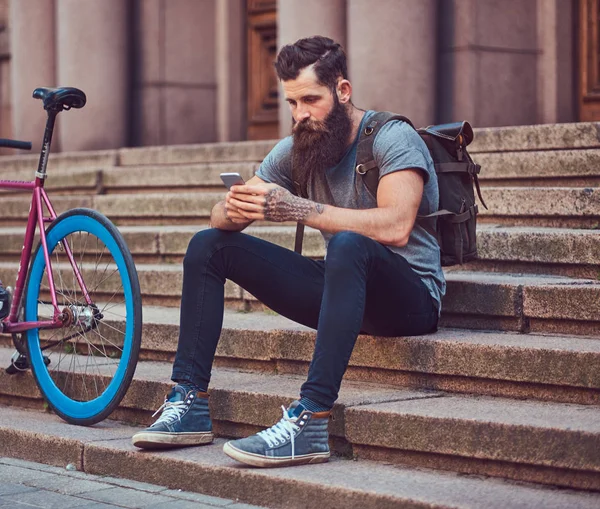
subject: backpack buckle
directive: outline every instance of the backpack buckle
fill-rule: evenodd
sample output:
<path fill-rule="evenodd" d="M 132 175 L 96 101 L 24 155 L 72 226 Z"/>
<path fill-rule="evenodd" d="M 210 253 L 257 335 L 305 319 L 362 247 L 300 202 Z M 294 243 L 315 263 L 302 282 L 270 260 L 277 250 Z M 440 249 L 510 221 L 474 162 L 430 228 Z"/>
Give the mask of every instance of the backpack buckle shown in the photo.
<path fill-rule="evenodd" d="M 374 160 L 356 165 L 355 169 L 356 173 L 361 174 L 359 175 L 364 175 L 369 171 L 377 167 L 377 161 Z"/>
<path fill-rule="evenodd" d="M 377 121 L 372 121 L 365 127 L 364 132 L 364 133 L 366 136 L 370 136 L 374 131 L 374 129 L 378 123 Z"/>

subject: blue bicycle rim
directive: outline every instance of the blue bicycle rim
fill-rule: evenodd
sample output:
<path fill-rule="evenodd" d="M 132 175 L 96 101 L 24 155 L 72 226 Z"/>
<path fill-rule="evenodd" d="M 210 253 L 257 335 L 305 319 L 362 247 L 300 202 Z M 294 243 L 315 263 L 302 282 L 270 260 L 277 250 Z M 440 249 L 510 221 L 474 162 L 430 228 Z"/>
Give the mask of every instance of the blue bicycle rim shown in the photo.
<path fill-rule="evenodd" d="M 61 392 L 50 375 L 44 361 L 39 342 L 39 328 L 27 331 L 27 339 L 29 346 L 30 362 L 42 391 L 52 406 L 61 412 L 75 419 L 87 419 L 101 413 L 110 403 L 115 396 L 125 376 L 131 353 L 134 322 L 133 296 L 126 262 L 116 241 L 102 224 L 94 218 L 82 215 L 73 215 L 61 219 L 47 235 L 48 253 L 52 253 L 58 242 L 71 233 L 82 231 L 93 234 L 103 242 L 111 254 L 118 268 L 123 287 L 126 309 L 126 323 L 123 349 L 119 365 L 112 380 L 102 394 L 95 399 L 83 402 L 73 400 Z M 38 297 L 45 266 L 43 250 L 39 249 L 32 264 L 25 305 L 25 320 L 35 322 L 38 318 Z"/>

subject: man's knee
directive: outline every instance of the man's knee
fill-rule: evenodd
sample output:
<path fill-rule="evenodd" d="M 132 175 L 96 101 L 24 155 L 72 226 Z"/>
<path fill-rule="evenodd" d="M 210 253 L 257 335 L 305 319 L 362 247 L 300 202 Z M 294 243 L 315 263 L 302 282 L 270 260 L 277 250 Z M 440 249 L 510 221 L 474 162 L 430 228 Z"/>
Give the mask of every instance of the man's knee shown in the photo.
<path fill-rule="evenodd" d="M 343 231 L 333 235 L 329 242 L 328 249 L 328 255 L 330 250 L 338 251 L 339 250 L 345 252 L 355 251 L 362 252 L 368 244 L 373 242 L 373 240 L 363 235 L 349 231 Z"/>
<path fill-rule="evenodd" d="M 344 231 L 336 234 L 330 239 L 327 250 L 326 262 L 329 266 L 334 265 L 340 265 L 353 264 L 359 261 L 367 261 L 370 255 L 369 244 L 374 242 L 372 239 L 354 232 Z"/>
<path fill-rule="evenodd" d="M 228 236 L 233 234 L 235 232 L 228 232 L 214 228 L 209 228 L 198 232 L 193 236 L 189 243 L 184 260 L 184 265 L 190 264 L 195 265 L 200 262 L 205 261 L 211 256 L 218 247 Z"/>

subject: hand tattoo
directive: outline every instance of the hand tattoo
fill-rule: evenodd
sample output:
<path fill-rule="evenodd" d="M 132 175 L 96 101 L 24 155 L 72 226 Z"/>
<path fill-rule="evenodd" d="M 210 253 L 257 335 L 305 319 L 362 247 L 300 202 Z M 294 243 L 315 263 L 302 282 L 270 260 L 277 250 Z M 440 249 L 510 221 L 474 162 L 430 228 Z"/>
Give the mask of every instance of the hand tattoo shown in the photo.
<path fill-rule="evenodd" d="M 293 221 L 301 222 L 305 220 L 311 212 L 316 212 L 321 215 L 324 210 L 324 205 L 293 195 L 288 191 L 282 188 L 273 188 L 265 195 L 265 219 L 276 222 Z"/>

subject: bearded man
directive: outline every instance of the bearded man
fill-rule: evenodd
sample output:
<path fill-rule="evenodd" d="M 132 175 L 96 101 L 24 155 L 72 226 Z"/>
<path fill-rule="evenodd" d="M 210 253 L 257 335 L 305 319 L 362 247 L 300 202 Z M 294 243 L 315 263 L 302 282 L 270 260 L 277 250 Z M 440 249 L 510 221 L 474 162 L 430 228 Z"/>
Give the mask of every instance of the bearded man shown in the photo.
<path fill-rule="evenodd" d="M 328 421 L 359 332 L 382 336 L 420 335 L 436 331 L 445 286 L 436 239 L 415 221 L 417 214 L 426 215 L 438 210 L 438 185 L 433 163 L 424 142 L 408 124 L 398 120 L 387 122 L 377 134 L 372 151 L 381 173 L 376 197 L 372 195 L 355 169 L 358 136 L 374 112 L 358 109 L 351 101 L 352 87 L 347 75 L 346 57 L 341 46 L 328 38 L 316 36 L 282 47 L 274 64 L 293 117 L 293 135 L 280 141 L 269 153 L 254 176 L 244 185 L 232 186 L 225 199 L 212 209 L 211 228 L 200 232 L 192 238 L 185 256 L 180 335 L 172 379 L 177 384 L 164 402 L 162 415 L 152 426 L 134 436 L 133 444 L 143 449 L 209 443 L 213 438 L 207 396 L 213 360 L 222 327 L 225 279 L 231 279 L 277 313 L 317 330 L 315 350 L 306 382 L 301 386 L 299 398 L 283 411 L 283 418 L 274 426 L 250 437 L 225 443 L 224 452 L 236 460 L 256 466 L 277 466 L 324 462 L 329 458 Z M 313 260 L 276 245 L 240 232 L 255 220 L 279 222 L 296 221 L 321 231 L 327 244 L 326 260 Z M 292 182 L 292 165 L 295 175 L 301 175 L 301 182 Z M 296 189 L 305 189 L 308 200 L 299 196 Z"/>

